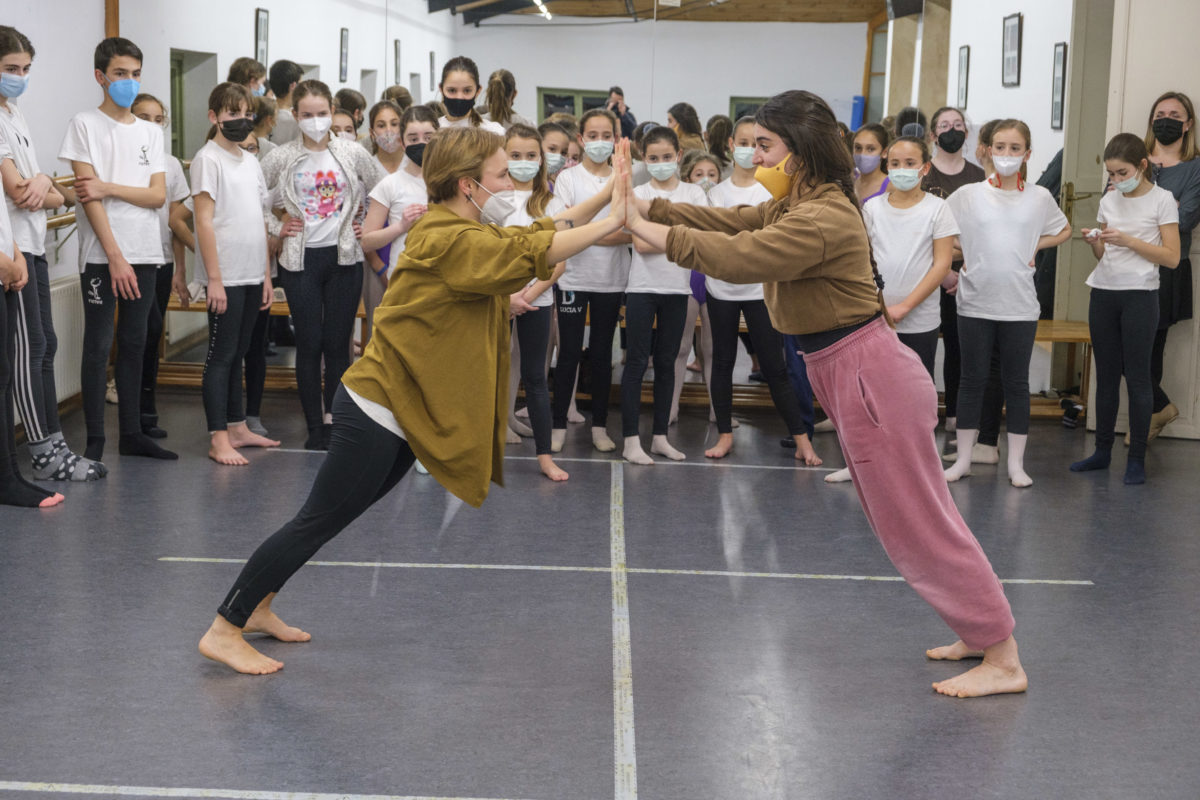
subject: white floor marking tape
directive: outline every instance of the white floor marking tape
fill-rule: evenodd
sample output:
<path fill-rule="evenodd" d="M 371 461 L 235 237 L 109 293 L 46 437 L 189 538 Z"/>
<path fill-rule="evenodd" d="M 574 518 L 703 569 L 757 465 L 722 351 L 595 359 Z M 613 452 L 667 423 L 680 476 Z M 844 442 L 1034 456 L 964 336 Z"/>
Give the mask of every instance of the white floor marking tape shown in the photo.
<path fill-rule="evenodd" d="M 16 782 L 0 781 L 0 791 L 25 792 L 51 794 L 105 795 L 127 797 L 176 798 L 222 798 L 230 800 L 496 800 L 485 798 L 463 798 L 399 795 L 358 794 L 317 792 L 290 792 L 166 787 L 105 785 L 35 782 Z"/>
<path fill-rule="evenodd" d="M 614 573 L 615 567 L 479 564 L 450 564 L 406 562 L 348 561 L 308 561 L 307 566 L 480 570 Z M 877 582 L 903 582 L 901 576 L 876 576 L 809 573 L 783 573 L 711 570 L 660 569 L 652 568 L 626 568 L 622 559 L 620 572 L 635 574 L 757 578 L 807 580 L 831 580 Z M 1031 579 L 1010 578 L 1000 580 L 1003 584 L 1034 585 L 1096 586 L 1092 580 Z M 246 559 L 194 557 L 160 557 L 157 561 L 179 563 L 244 564 Z M 613 470 L 621 467 L 620 462 L 613 462 Z M 622 519 L 622 558 L 624 548 Z"/>
<path fill-rule="evenodd" d="M 610 524 L 613 631 L 613 667 L 615 800 L 637 800 L 637 784 L 630 625 L 628 597 L 623 504 L 623 464 L 614 461 L 611 465 Z"/>

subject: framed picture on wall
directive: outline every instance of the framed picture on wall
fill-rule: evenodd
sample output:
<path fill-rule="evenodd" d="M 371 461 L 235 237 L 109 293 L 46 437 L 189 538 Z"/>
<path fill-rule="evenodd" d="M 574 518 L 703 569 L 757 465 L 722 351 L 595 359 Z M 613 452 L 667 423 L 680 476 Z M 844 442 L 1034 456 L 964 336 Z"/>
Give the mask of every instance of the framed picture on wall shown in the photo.
<path fill-rule="evenodd" d="M 400 85 L 402 73 L 401 71 L 401 44 L 399 39 L 394 39 L 393 56 L 394 64 L 393 81 L 394 85 Z"/>
<path fill-rule="evenodd" d="M 959 48 L 958 61 L 957 106 L 961 111 L 967 109 L 968 95 L 968 88 L 970 57 L 970 47 L 965 45 Z"/>
<path fill-rule="evenodd" d="M 436 61 L 435 51 L 429 51 L 429 90 L 432 94 L 436 89 L 435 79 Z"/>
<path fill-rule="evenodd" d="M 344 83 L 348 80 L 349 71 L 348 66 L 349 28 L 340 28 L 340 49 L 339 72 L 339 82 Z"/>
<path fill-rule="evenodd" d="M 1022 35 L 1022 25 L 1023 15 L 1018 13 L 1007 16 L 1003 20 L 1002 73 L 1002 85 L 1006 87 L 1020 86 Z"/>
<path fill-rule="evenodd" d="M 1052 95 L 1051 128 L 1055 130 L 1062 130 L 1064 126 L 1065 86 L 1067 47 L 1067 42 L 1055 43 L 1054 50 L 1052 80 Z"/>
<path fill-rule="evenodd" d="M 268 53 L 268 38 L 269 12 L 267 9 L 257 8 L 255 18 L 255 59 L 265 66 L 269 66 Z"/>

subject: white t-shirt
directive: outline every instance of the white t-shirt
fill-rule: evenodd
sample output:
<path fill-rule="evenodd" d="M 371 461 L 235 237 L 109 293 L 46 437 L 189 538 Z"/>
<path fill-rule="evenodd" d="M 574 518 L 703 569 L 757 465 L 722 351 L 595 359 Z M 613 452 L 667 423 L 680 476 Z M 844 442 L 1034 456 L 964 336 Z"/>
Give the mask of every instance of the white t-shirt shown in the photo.
<path fill-rule="evenodd" d="M 423 179 L 412 175 L 401 168 L 379 181 L 369 195 L 369 199 L 388 208 L 388 226 L 401 223 L 405 208 L 413 204 L 427 204 L 428 200 L 427 189 Z M 405 232 L 391 243 L 389 252 L 388 275 L 389 280 L 404 248 L 407 234 Z"/>
<path fill-rule="evenodd" d="M 263 214 L 269 203 L 267 187 L 257 159 L 239 150 L 236 156 L 224 150 L 214 141 L 209 141 L 196 155 L 192 162 L 191 171 L 194 196 L 207 193 L 214 201 L 213 223 L 222 284 L 226 286 L 245 286 L 263 283 L 267 261 L 267 245 Z M 207 272 L 197 268 L 195 278 L 202 284 L 207 284 Z"/>
<path fill-rule="evenodd" d="M 444 116 L 438 119 L 439 128 L 453 128 L 472 127 L 469 116 L 456 121 L 451 121 Z M 485 130 L 504 136 L 506 132 L 504 127 L 499 123 L 484 119 L 478 127 Z"/>
<path fill-rule="evenodd" d="M 169 227 L 170 208 L 172 203 L 185 201 L 191 194 L 181 163 L 178 158 L 168 153 L 165 158 L 166 170 L 166 202 L 158 211 L 160 230 L 162 239 L 163 265 L 174 262 L 174 253 L 172 245 L 172 234 Z"/>
<path fill-rule="evenodd" d="M 119 123 L 96 108 L 78 113 L 70 122 L 59 152 L 59 159 L 90 164 L 99 180 L 131 187 L 149 187 L 152 175 L 166 172 L 162 127 L 137 118 L 131 123 Z M 129 264 L 161 264 L 163 256 L 157 209 L 139 207 L 112 197 L 106 197 L 101 201 L 117 245 Z M 79 208 L 76 215 L 80 245 L 79 267 L 82 272 L 87 264 L 108 264 L 108 258 L 91 227 L 84 210 Z"/>
<path fill-rule="evenodd" d="M 1068 223 L 1049 191 L 1033 183 L 1026 184 L 1024 191 L 1007 191 L 999 189 L 986 182 L 967 184 L 954 192 L 946 202 L 959 226 L 964 259 L 957 294 L 958 313 L 965 316 L 1001 321 L 1037 321 L 1041 310 L 1034 286 L 1034 269 L 1030 266 L 1037 251 L 1039 237 L 1058 234 Z"/>
<path fill-rule="evenodd" d="M 11 224 L 6 205 L 0 203 L 0 252 L 11 258 L 14 254 L 15 243 Z"/>
<path fill-rule="evenodd" d="M 626 289 L 627 293 L 673 294 L 691 294 L 690 280 L 692 271 L 672 264 L 664 253 L 641 254 L 634 248 Z M 709 201 L 702 187 L 679 180 L 676 187 L 671 190 L 656 189 L 651 182 L 634 188 L 636 197 L 650 201 L 661 198 L 680 203 L 707 206 Z"/>
<path fill-rule="evenodd" d="M 343 208 L 351 189 L 340 166 L 328 149 L 309 151 L 306 157 L 297 164 L 293 177 L 296 194 L 302 201 L 305 226 L 304 241 L 306 249 L 338 245 L 342 212 L 348 210 Z M 349 209 L 350 214 L 357 209 Z"/>
<path fill-rule="evenodd" d="M 557 284 L 562 290 L 612 293 L 625 292 L 630 266 L 629 245 L 604 246 L 594 245 L 567 260 L 566 271 Z M 597 177 L 587 171 L 583 164 L 559 172 L 554 187 L 556 196 L 560 198 L 565 208 L 570 208 L 598 194 L 609 180 L 609 176 Z M 609 206 L 605 205 L 593 219 L 601 219 L 609 213 Z"/>
<path fill-rule="evenodd" d="M 276 115 L 276 123 L 269 137 L 270 141 L 276 145 L 285 144 L 299 137 L 300 131 L 292 110 L 287 108 L 278 108 Z"/>
<path fill-rule="evenodd" d="M 28 126 L 16 102 L 9 99 L 7 112 L 0 106 L 0 160 L 11 158 L 20 176 L 26 179 L 31 178 L 40 173 L 35 150 L 31 141 Z M 46 213 L 41 209 L 30 211 L 19 208 L 6 193 L 5 198 L 13 238 L 21 252 L 37 255 L 45 255 Z"/>
<path fill-rule="evenodd" d="M 566 209 L 563 203 L 556 195 L 551 197 L 544 212 L 536 218 L 529 214 L 527 205 L 532 194 L 532 190 L 515 190 L 512 202 L 516 210 L 503 223 L 504 227 L 519 226 L 524 227 L 532 224 L 537 218 L 550 217 Z M 549 287 L 530 303 L 539 308 L 548 307 L 553 304 L 553 290 Z M 526 287 L 531 286 L 539 280 L 534 278 Z"/>
<path fill-rule="evenodd" d="M 879 271 L 885 281 L 884 300 L 890 305 L 903 301 L 925 277 L 933 266 L 933 245 L 935 240 L 956 236 L 960 231 L 950 210 L 942 199 L 926 193 L 915 206 L 903 209 L 892 206 L 886 193 L 870 200 L 863 207 L 863 215 Z M 924 333 L 938 328 L 941 323 L 940 293 L 935 290 L 895 326 L 899 333 Z"/>
<path fill-rule="evenodd" d="M 770 192 L 761 184 L 756 181 L 749 187 L 740 187 L 733 184 L 732 179 L 726 179 L 719 184 L 708 193 L 709 204 L 714 207 L 733 208 L 742 205 L 757 206 L 772 199 Z M 744 302 L 762 300 L 764 297 L 761 283 L 749 284 L 735 284 L 711 277 L 705 277 L 706 292 L 719 300 Z"/>
<path fill-rule="evenodd" d="M 1101 199 L 1097 216 L 1098 222 L 1140 240 L 1156 246 L 1162 246 L 1161 225 L 1179 222 L 1178 205 L 1172 193 L 1158 186 L 1152 186 L 1151 191 L 1139 197 L 1130 198 L 1115 190 L 1107 193 Z M 1085 282 L 1091 287 L 1106 290 L 1157 290 L 1159 286 L 1159 267 L 1130 249 L 1106 242 L 1104 253 L 1097 266 Z"/>

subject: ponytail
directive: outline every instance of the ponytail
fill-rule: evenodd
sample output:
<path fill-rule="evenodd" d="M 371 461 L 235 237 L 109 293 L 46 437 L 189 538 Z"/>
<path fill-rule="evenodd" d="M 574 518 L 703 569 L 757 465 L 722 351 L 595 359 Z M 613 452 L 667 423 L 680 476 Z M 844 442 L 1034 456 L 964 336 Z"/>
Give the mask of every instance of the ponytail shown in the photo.
<path fill-rule="evenodd" d="M 502 124 L 507 124 L 512 120 L 513 112 L 512 106 L 516 91 L 515 77 L 507 69 L 498 69 L 490 75 L 487 87 L 487 108 L 492 121 Z"/>

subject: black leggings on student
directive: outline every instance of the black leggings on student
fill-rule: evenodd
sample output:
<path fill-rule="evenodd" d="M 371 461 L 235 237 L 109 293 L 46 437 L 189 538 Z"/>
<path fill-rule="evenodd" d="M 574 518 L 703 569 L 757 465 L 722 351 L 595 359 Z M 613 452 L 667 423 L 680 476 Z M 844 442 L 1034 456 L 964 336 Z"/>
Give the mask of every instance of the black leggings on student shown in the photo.
<path fill-rule="evenodd" d="M 310 433 L 322 425 L 324 411 L 330 409 L 342 376 L 349 366 L 351 337 L 361 292 L 361 264 L 338 265 L 336 246 L 305 249 L 304 269 L 299 272 L 280 269 L 279 280 L 285 292 L 295 327 L 296 347 L 296 379 L 306 423 Z M 324 365 L 324 391 L 322 395 L 322 358 Z"/>
<path fill-rule="evenodd" d="M 209 343 L 202 381 L 202 396 L 209 432 L 226 431 L 229 424 L 243 423 L 245 419 L 242 390 L 243 359 L 249 346 L 262 298 L 263 284 L 224 287 L 227 300 L 226 311 L 221 315 L 208 311 Z"/>
<path fill-rule="evenodd" d="M 156 386 L 159 367 L 159 348 L 164 329 L 165 315 L 169 302 L 175 267 L 173 263 L 169 263 L 160 268 L 156 274 L 155 301 L 149 311 L 147 323 L 147 336 L 144 350 L 140 402 L 140 411 L 143 423 L 147 425 L 157 424 Z"/>
<path fill-rule="evenodd" d="M 15 333 L 12 388 L 18 412 L 25 425 L 26 438 L 31 442 L 40 442 L 60 431 L 53 361 L 57 348 L 57 339 L 52 323 L 48 265 L 45 257 L 23 252 L 30 280 L 19 292 L 10 292 L 16 309 L 16 317 L 8 323 L 15 324 Z"/>
<path fill-rule="evenodd" d="M 1144 459 L 1153 401 L 1150 354 L 1158 331 L 1159 300 L 1157 290 L 1141 290 L 1113 291 L 1092 288 L 1089 305 L 1089 327 L 1096 366 L 1096 447 L 1100 450 L 1111 450 L 1115 438 L 1114 429 L 1119 406 L 1121 376 L 1125 377 L 1129 401 L 1130 459 Z"/>
<path fill-rule="evenodd" d="M 675 362 L 681 345 L 688 306 L 689 294 L 628 293 L 626 297 L 625 327 L 627 334 L 627 351 L 621 386 L 621 405 L 623 437 L 638 436 L 642 382 L 652 355 L 654 367 L 653 392 L 653 435 L 667 435 L 675 385 Z"/>
<path fill-rule="evenodd" d="M 133 265 L 140 297 L 135 299 L 118 298 L 114 293 L 108 264 L 87 264 L 81 277 L 84 304 L 84 330 L 81 375 L 82 400 L 89 446 L 103 441 L 107 364 L 115 333 L 117 344 L 115 379 L 119 402 L 118 410 L 120 434 L 124 435 L 141 433 L 140 398 L 148 316 L 156 301 L 157 265 Z M 114 327 L 114 312 L 119 311 Z"/>
<path fill-rule="evenodd" d="M 295 517 L 260 545 L 247 562 L 218 611 L 222 617 L 237 627 L 244 627 L 251 614 L 268 594 L 280 591 L 289 578 L 328 542 L 395 486 L 414 463 L 415 457 L 407 442 L 371 420 L 339 385 L 332 404 L 333 424 L 329 449 L 305 503 Z"/>
<path fill-rule="evenodd" d="M 732 394 L 733 372 L 736 360 L 740 318 L 744 316 L 751 346 L 747 348 L 748 352 L 757 353 L 759 364 L 777 411 L 783 419 L 790 436 L 807 434 L 799 401 L 787 376 L 782 337 L 773 327 L 764 301 L 726 301 L 715 297 L 710 293 L 707 299 L 713 346 L 713 364 L 709 386 L 718 432 L 722 434 L 732 433 Z"/>
<path fill-rule="evenodd" d="M 936 353 L 939 336 L 939 330 L 935 329 L 927 332 L 909 333 L 896 332 L 899 340 L 917 354 L 926 370 L 932 379 L 934 375 Z"/>
<path fill-rule="evenodd" d="M 940 289 L 942 322 L 944 405 L 947 419 L 957 417 L 959 389 L 961 378 L 961 354 L 956 295 L 947 294 L 945 289 Z M 1001 387 L 998 355 L 993 354 L 980 417 L 978 443 L 996 447 L 1005 396 Z"/>
<path fill-rule="evenodd" d="M 261 404 L 265 386 L 267 347 L 267 332 L 270 319 L 270 310 L 266 309 L 258 312 L 244 361 L 246 392 L 246 415 L 252 417 L 260 417 Z"/>
<path fill-rule="evenodd" d="M 19 478 L 16 455 L 15 436 L 15 416 L 13 411 L 12 374 L 17 326 L 18 309 L 17 305 L 18 293 L 0 289 L 0 403 L 4 404 L 0 411 L 0 426 L 4 426 L 0 433 L 0 493 Z"/>
<path fill-rule="evenodd" d="M 1011 434 L 1028 434 L 1030 417 L 1029 369 L 1038 321 L 997 321 L 960 315 L 958 316 L 962 364 L 958 416 L 958 428 L 979 430 L 993 351 L 998 351 L 1000 363 L 1001 379 L 1008 414 L 1007 431 Z"/>
<path fill-rule="evenodd" d="M 520 371 L 529 415 L 530 425 L 533 431 L 537 455 L 551 454 L 551 442 L 552 424 L 549 392 L 546 371 L 546 356 L 548 349 L 553 307 L 538 307 L 515 318 L 515 326 L 520 356 Z"/>
<path fill-rule="evenodd" d="M 623 294 L 619 292 L 587 292 L 555 289 L 557 307 L 560 343 L 554 378 L 553 428 L 559 429 L 566 428 L 568 412 L 574 391 L 576 375 L 582 353 L 585 328 L 590 327 L 589 346 L 589 387 L 591 399 L 592 427 L 606 426 L 612 377 L 612 344 L 619 316 Z"/>

